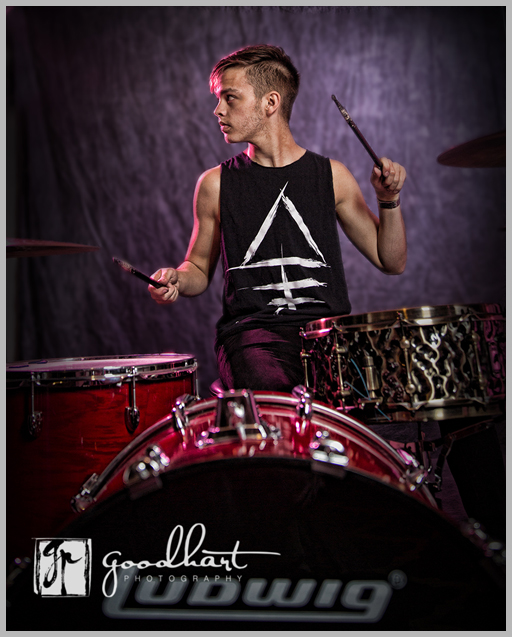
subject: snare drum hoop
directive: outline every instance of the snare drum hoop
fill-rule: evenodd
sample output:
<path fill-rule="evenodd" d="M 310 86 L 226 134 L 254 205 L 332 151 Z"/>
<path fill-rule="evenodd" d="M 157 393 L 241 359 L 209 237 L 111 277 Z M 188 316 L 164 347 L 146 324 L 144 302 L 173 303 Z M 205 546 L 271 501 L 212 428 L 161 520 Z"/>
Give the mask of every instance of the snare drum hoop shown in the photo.
<path fill-rule="evenodd" d="M 371 331 L 402 326 L 423 326 L 443 324 L 462 321 L 469 319 L 478 321 L 483 320 L 504 320 L 501 306 L 497 304 L 457 305 L 433 306 L 421 306 L 413 308 L 403 308 L 392 310 L 380 311 L 356 315 L 345 315 L 322 319 L 308 323 L 302 333 L 303 338 L 308 340 L 323 337 L 333 330 L 340 332 L 357 331 Z"/>
<path fill-rule="evenodd" d="M 135 377 L 141 380 L 162 380 L 196 372 L 197 368 L 197 361 L 191 354 L 163 353 L 161 354 L 109 356 L 53 359 L 43 359 L 36 361 L 21 361 L 7 364 L 6 377 L 8 388 L 17 388 L 31 385 L 67 387 L 76 386 L 84 387 L 122 383 Z"/>

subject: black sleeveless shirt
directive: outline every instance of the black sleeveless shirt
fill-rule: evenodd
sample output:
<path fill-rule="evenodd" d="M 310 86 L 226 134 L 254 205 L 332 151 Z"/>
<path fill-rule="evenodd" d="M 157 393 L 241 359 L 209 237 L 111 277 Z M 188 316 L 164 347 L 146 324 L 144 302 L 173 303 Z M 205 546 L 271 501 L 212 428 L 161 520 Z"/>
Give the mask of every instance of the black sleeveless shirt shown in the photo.
<path fill-rule="evenodd" d="M 300 159 L 289 165 L 277 168 L 265 167 L 255 163 L 243 152 L 221 164 L 220 222 L 221 232 L 221 256 L 224 272 L 223 315 L 217 324 L 217 339 L 240 330 L 281 325 L 302 326 L 315 319 L 349 314 L 351 309 L 345 279 L 338 234 L 330 160 L 307 150 Z"/>

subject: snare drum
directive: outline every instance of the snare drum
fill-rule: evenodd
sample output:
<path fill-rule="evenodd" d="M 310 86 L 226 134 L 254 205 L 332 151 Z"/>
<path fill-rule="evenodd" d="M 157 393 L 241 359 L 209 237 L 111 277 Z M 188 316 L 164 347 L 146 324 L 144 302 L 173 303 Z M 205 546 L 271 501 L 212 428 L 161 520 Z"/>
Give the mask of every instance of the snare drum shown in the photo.
<path fill-rule="evenodd" d="M 421 421 L 500 414 L 505 396 L 505 320 L 499 305 L 482 304 L 478 305 L 429 306 L 331 318 L 309 323 L 303 331 L 303 355 L 307 385 L 311 386 L 317 399 L 341 410 L 363 409 L 365 423 L 385 423 L 391 421 Z"/>
<path fill-rule="evenodd" d="M 428 630 L 501 627 L 504 623 L 504 577 L 493 561 L 438 512 L 424 482 L 425 472 L 409 454 L 397 451 L 357 420 L 312 400 L 305 390 L 294 395 L 230 390 L 218 398 L 192 402 L 179 400 L 170 414 L 134 439 L 75 501 L 76 508 L 84 511 L 59 535 L 73 552 L 72 538 L 88 538 L 92 544 L 91 582 L 88 599 L 43 599 L 27 584 L 7 616 L 12 627 L 63 630 L 75 627 L 78 616 L 83 630 L 197 630 L 212 626 L 230 630 L 279 628 L 378 629 Z M 35 582 L 42 577 L 36 567 Z M 66 573 L 75 567 L 69 560 Z"/>
<path fill-rule="evenodd" d="M 195 395 L 197 362 L 192 356 L 173 353 L 153 355 L 57 359 L 12 363 L 7 365 L 7 507 L 9 518 L 7 546 L 9 559 L 26 553 L 27 539 L 54 533 L 70 513 L 70 499 L 90 474 L 101 471 L 137 435 L 169 412 L 177 397 L 183 394 Z"/>

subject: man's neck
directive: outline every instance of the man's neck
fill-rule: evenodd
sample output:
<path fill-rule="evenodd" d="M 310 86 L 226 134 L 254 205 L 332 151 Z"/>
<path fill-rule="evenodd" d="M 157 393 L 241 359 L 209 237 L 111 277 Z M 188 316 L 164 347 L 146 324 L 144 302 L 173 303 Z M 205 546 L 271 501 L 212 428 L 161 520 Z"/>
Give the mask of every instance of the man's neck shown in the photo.
<path fill-rule="evenodd" d="M 295 141 L 289 130 L 288 132 L 280 136 L 274 136 L 259 143 L 250 143 L 245 151 L 249 158 L 256 163 L 266 167 L 282 167 L 295 162 L 305 153 L 305 149 L 299 146 Z"/>

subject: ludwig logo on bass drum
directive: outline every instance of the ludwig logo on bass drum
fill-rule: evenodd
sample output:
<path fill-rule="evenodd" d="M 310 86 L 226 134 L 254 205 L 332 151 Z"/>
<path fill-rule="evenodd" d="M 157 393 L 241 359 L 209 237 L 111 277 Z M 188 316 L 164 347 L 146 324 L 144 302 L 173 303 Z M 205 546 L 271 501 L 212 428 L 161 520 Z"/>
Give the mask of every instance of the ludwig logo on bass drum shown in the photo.
<path fill-rule="evenodd" d="M 110 618 L 198 620 L 226 619 L 244 621 L 251 620 L 370 623 L 378 622 L 383 616 L 389 604 L 394 588 L 403 588 L 406 583 L 406 575 L 400 571 L 392 571 L 387 580 L 354 580 L 343 584 L 341 580 L 331 579 L 320 581 L 312 579 L 301 579 L 293 585 L 291 579 L 277 578 L 271 581 L 261 578 L 251 578 L 242 586 L 241 577 L 229 576 L 205 578 L 169 577 L 163 591 L 156 592 L 162 579 L 149 575 L 140 575 L 139 569 L 133 567 L 125 571 L 114 594 L 103 601 L 103 613 Z"/>
<path fill-rule="evenodd" d="M 215 551 L 202 548 L 206 533 L 205 525 L 196 523 L 186 535 L 182 525 L 177 525 L 169 536 L 164 558 L 153 562 L 146 560 L 135 562 L 122 556 L 121 551 L 112 551 L 103 557 L 103 566 L 108 569 L 103 582 L 103 613 L 110 618 L 198 620 L 225 619 L 243 621 L 255 620 L 375 623 L 382 618 L 389 604 L 394 589 L 404 588 L 407 581 L 405 574 L 397 569 L 390 574 L 387 580 L 355 580 L 344 582 L 338 579 L 298 579 L 251 577 L 242 583 L 242 575 L 235 574 L 247 568 L 244 558 L 251 556 L 280 556 L 277 552 L 241 550 L 239 540 L 231 550 Z M 223 575 L 198 576 L 182 574 L 185 569 L 203 569 L 207 567 L 225 571 Z M 171 572 L 180 569 L 176 575 Z"/>

